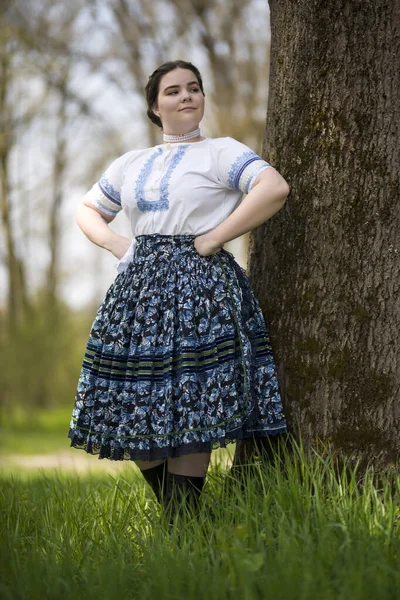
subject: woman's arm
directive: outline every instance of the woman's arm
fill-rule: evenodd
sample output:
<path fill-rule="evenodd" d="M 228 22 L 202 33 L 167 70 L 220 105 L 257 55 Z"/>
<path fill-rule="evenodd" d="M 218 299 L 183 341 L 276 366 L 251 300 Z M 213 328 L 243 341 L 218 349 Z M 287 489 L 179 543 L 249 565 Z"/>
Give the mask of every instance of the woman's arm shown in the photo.
<path fill-rule="evenodd" d="M 268 220 L 282 208 L 289 193 L 290 189 L 283 177 L 273 168 L 268 168 L 260 173 L 248 194 L 241 203 L 225 220 L 212 230 L 195 238 L 194 244 L 200 255 L 205 256 L 220 250 L 224 244 L 252 230 Z"/>
<path fill-rule="evenodd" d="M 90 199 L 85 195 L 77 207 L 76 214 L 76 220 L 79 226 L 88 239 L 97 245 L 111 252 L 116 258 L 120 259 L 126 252 L 131 244 L 131 240 L 114 232 L 109 226 L 114 217 L 110 216 L 94 207 Z"/>

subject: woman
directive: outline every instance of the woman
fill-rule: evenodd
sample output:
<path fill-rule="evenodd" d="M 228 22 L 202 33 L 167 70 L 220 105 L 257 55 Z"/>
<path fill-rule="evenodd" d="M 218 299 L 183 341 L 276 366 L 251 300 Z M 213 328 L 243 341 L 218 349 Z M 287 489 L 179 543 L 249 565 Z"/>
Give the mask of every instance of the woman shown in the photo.
<path fill-rule="evenodd" d="M 246 146 L 231 138 L 204 139 L 199 128 L 205 104 L 202 78 L 197 68 L 186 61 L 167 62 L 152 74 L 146 87 L 149 118 L 163 130 L 163 143 L 152 148 L 130 151 L 114 161 L 79 204 L 76 221 L 88 238 L 120 259 L 117 265 L 119 272 L 101 304 L 91 330 L 83 363 L 69 433 L 71 445 L 113 460 L 134 460 L 162 503 L 170 503 L 172 490 L 184 495 L 195 505 L 202 489 L 212 449 L 240 439 L 281 434 L 287 431 L 266 325 L 245 273 L 230 253 L 223 249 L 224 244 L 264 223 L 282 207 L 289 192 L 288 184 L 277 171 Z M 113 232 L 108 225 L 122 208 L 131 222 L 135 242 Z"/>

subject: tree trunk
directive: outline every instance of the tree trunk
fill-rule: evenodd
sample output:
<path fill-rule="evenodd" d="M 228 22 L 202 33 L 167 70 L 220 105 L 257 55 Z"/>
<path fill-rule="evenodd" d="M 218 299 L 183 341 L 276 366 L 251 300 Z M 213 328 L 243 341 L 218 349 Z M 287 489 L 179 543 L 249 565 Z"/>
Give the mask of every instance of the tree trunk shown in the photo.
<path fill-rule="evenodd" d="M 0 49 L 0 207 L 1 227 L 4 238 L 5 259 L 8 283 L 7 300 L 7 313 L 9 330 L 13 332 L 18 323 L 22 318 L 28 307 L 24 266 L 22 261 L 17 256 L 15 241 L 12 224 L 12 209 L 10 197 L 10 187 L 9 164 L 10 156 L 15 140 L 15 132 L 13 128 L 13 116 L 11 112 L 8 96 L 12 73 L 11 55 L 7 50 L 7 45 L 4 41 Z"/>
<path fill-rule="evenodd" d="M 52 197 L 50 206 L 49 223 L 49 238 L 50 260 L 47 275 L 47 294 L 50 311 L 54 311 L 57 297 L 57 287 L 59 275 L 60 235 L 60 226 L 59 221 L 62 201 L 63 199 L 63 180 L 65 172 L 67 160 L 66 151 L 66 139 L 67 117 L 66 111 L 68 102 L 67 93 L 67 87 L 66 83 L 69 77 L 70 68 L 67 66 L 63 75 L 63 79 L 60 85 L 60 91 L 59 106 L 53 169 L 53 176 Z"/>
<path fill-rule="evenodd" d="M 271 68 L 268 112 L 263 155 L 287 180 L 291 189 L 286 206 L 271 220 L 252 234 L 249 273 L 269 326 L 289 428 L 294 432 L 299 429 L 307 446 L 319 438 L 331 443 L 339 452 L 359 457 L 364 464 L 370 459 L 378 468 L 397 459 L 400 448 L 400 334 L 400 180 L 400 3 L 389 0 L 335 0 L 329 3 L 318 0 L 271 0 Z"/>

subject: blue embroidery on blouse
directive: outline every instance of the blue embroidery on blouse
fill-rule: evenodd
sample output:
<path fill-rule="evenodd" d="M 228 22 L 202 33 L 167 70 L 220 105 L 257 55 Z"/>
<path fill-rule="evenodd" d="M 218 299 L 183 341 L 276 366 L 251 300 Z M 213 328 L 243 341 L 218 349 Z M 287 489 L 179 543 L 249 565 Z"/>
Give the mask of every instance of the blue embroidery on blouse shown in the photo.
<path fill-rule="evenodd" d="M 103 173 L 98 183 L 100 188 L 102 192 L 106 197 L 117 205 L 121 206 L 121 202 L 120 193 L 116 190 L 105 176 Z"/>
<path fill-rule="evenodd" d="M 252 162 L 256 161 L 260 161 L 264 164 L 268 164 L 259 157 L 255 152 L 251 151 L 246 151 L 238 157 L 232 165 L 229 172 L 228 177 L 228 186 L 234 189 L 240 190 L 239 183 L 242 175 L 245 170 Z"/>
<path fill-rule="evenodd" d="M 165 174 L 162 178 L 160 184 L 160 195 L 159 200 L 153 201 L 149 201 L 145 199 L 145 193 L 144 188 L 149 178 L 154 161 L 162 153 L 162 149 L 160 148 L 154 153 L 150 157 L 146 162 L 139 175 L 135 188 L 135 194 L 138 207 L 142 212 L 157 211 L 164 211 L 169 209 L 169 181 L 173 171 L 179 163 L 187 150 L 189 146 L 179 146 L 177 151 L 173 156 L 170 164 Z"/>
<path fill-rule="evenodd" d="M 135 195 L 137 202 L 138 208 L 143 211 L 150 210 L 150 208 L 146 208 L 147 204 L 149 204 L 145 199 L 144 187 L 150 175 L 153 164 L 156 158 L 162 153 L 162 149 L 158 148 L 156 152 L 151 155 L 144 165 L 140 172 L 136 183 L 135 190 Z"/>
<path fill-rule="evenodd" d="M 93 197 L 92 202 L 92 203 L 95 207 L 109 215 L 114 217 L 118 214 L 119 210 L 115 208 L 115 210 L 104 205 L 99 199 Z"/>

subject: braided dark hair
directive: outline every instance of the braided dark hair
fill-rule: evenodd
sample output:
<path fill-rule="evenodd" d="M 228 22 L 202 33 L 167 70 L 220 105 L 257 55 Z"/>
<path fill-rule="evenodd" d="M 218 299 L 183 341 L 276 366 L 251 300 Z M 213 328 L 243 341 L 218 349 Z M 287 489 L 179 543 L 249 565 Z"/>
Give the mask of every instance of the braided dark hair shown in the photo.
<path fill-rule="evenodd" d="M 201 90 L 204 96 L 203 84 L 201 75 L 198 69 L 192 63 L 181 60 L 177 60 L 175 61 L 170 61 L 163 64 L 159 67 L 150 75 L 149 80 L 145 88 L 148 107 L 147 111 L 147 115 L 153 123 L 162 128 L 162 124 L 160 118 L 153 112 L 152 108 L 157 102 L 160 81 L 164 75 L 173 70 L 180 68 L 190 70 L 193 72 L 197 79 Z"/>

